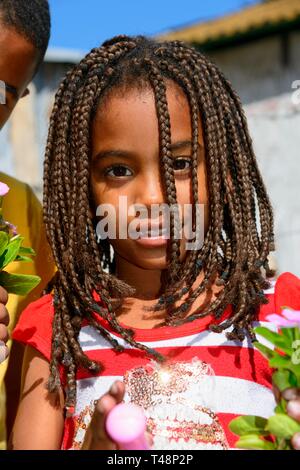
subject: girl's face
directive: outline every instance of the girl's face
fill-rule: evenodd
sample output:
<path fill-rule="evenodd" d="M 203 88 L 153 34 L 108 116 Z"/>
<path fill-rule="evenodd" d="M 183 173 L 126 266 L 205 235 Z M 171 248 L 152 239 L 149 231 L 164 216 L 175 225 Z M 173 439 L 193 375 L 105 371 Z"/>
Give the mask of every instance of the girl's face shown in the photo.
<path fill-rule="evenodd" d="M 120 205 L 120 196 L 127 196 L 127 206 L 140 205 L 149 209 L 149 215 L 143 222 L 151 223 L 151 205 L 166 203 L 163 186 L 159 147 L 159 132 L 154 95 L 151 88 L 123 90 L 119 89 L 113 90 L 99 107 L 93 124 L 92 135 L 92 151 L 91 182 L 95 206 L 109 204 L 114 206 L 116 213 L 117 238 L 110 240 L 116 254 L 116 260 L 120 257 L 140 268 L 151 270 L 161 270 L 167 268 L 166 252 L 168 243 L 164 240 L 154 241 L 135 240 L 130 238 L 122 239 L 118 238 L 119 228 L 119 212 L 123 211 Z M 171 123 L 172 149 L 177 195 L 177 201 L 180 206 L 192 203 L 191 164 L 191 143 L 192 135 L 190 111 L 188 101 L 180 87 L 170 81 L 167 85 L 167 98 Z M 198 187 L 199 203 L 204 205 L 204 233 L 206 233 L 208 222 L 208 197 L 204 146 L 201 122 L 199 117 Z M 180 240 L 181 261 L 185 256 L 185 237 Z M 138 213 L 127 217 L 128 224 L 139 217 Z M 158 221 L 162 220 L 161 214 Z"/>

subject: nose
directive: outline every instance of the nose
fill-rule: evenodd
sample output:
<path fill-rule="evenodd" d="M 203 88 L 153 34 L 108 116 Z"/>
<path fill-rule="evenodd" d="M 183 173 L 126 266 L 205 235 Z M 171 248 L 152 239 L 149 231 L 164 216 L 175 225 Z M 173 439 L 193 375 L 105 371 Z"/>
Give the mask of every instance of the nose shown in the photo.
<path fill-rule="evenodd" d="M 142 175 L 138 185 L 138 190 L 136 194 L 136 204 L 140 204 L 149 208 L 154 204 L 163 204 L 166 200 L 164 193 L 162 180 L 160 175 L 159 170 L 155 171 L 149 169 L 144 175 Z"/>

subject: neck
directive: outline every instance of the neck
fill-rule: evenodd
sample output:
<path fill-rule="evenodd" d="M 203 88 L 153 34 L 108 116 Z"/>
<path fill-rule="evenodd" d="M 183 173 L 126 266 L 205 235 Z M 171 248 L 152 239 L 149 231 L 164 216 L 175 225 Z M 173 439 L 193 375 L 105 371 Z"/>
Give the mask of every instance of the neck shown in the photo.
<path fill-rule="evenodd" d="M 136 289 L 135 297 L 141 299 L 149 300 L 153 300 L 158 298 L 160 294 L 161 284 L 161 276 L 162 270 L 149 270 L 141 268 L 129 262 L 118 254 L 116 252 L 116 276 Z"/>

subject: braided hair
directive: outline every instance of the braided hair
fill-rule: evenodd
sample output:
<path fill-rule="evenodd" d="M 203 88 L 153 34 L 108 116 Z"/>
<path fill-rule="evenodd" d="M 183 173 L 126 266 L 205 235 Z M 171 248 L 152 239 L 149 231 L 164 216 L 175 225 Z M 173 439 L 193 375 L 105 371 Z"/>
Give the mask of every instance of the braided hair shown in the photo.
<path fill-rule="evenodd" d="M 94 372 L 101 370 L 101 364 L 87 357 L 81 348 L 78 337 L 83 319 L 96 329 L 119 352 L 124 348 L 95 317 L 95 313 L 107 321 L 112 331 L 119 333 L 126 342 L 160 361 L 165 360 L 159 353 L 135 341 L 133 331 L 119 325 L 112 300 L 113 291 L 120 299 L 131 294 L 133 289 L 114 275 L 114 262 L 111 258 L 109 243 L 97 244 L 90 181 L 91 128 L 96 109 L 109 91 L 122 86 L 129 88 L 151 86 L 154 94 L 159 128 L 161 169 L 167 204 L 177 204 L 176 189 L 172 160 L 170 119 L 166 94 L 166 80 L 172 80 L 179 85 L 187 97 L 191 111 L 192 133 L 192 164 L 191 171 L 193 204 L 198 201 L 197 162 L 198 120 L 200 113 L 203 125 L 208 182 L 210 217 L 209 225 L 203 244 L 199 250 L 188 251 L 183 262 L 179 258 L 179 241 L 175 236 L 175 218 L 171 217 L 168 269 L 164 271 L 165 287 L 153 310 L 166 310 L 165 325 L 178 325 L 211 314 L 217 321 L 228 304 L 232 304 L 232 314 L 226 321 L 211 323 L 210 329 L 218 333 L 232 326 L 227 338 L 242 340 L 246 334 L 255 339 L 251 324 L 256 317 L 259 305 L 267 301 L 262 290 L 269 286 L 268 277 L 272 276 L 267 260 L 269 252 L 274 250 L 273 217 L 271 205 L 257 165 L 245 116 L 240 100 L 229 82 L 214 63 L 201 53 L 181 42 L 155 42 L 142 36 L 133 37 L 117 36 L 94 49 L 66 75 L 57 92 L 51 118 L 44 165 L 44 219 L 48 237 L 58 270 L 48 290 L 53 289 L 55 315 L 53 325 L 52 351 L 48 389 L 55 392 L 60 386 L 59 366 L 64 365 L 67 381 L 66 408 L 72 411 L 76 400 L 76 371 L 79 366 Z M 214 282 L 224 286 L 212 302 L 201 306 L 187 317 L 186 312 L 199 295 L 211 287 Z M 203 269 L 204 276 L 193 291 L 186 287 L 192 285 Z M 189 294 L 179 307 L 174 304 L 185 294 Z M 95 302 L 95 293 L 99 295 L 101 302 Z"/>
<path fill-rule="evenodd" d="M 35 47 L 38 53 L 38 59 L 37 68 L 43 60 L 49 42 L 51 25 L 49 5 L 48 0 L 32 0 L 28 1 L 20 0 L 0 0 L 0 18 L 3 24 L 14 29 L 32 43 Z"/>

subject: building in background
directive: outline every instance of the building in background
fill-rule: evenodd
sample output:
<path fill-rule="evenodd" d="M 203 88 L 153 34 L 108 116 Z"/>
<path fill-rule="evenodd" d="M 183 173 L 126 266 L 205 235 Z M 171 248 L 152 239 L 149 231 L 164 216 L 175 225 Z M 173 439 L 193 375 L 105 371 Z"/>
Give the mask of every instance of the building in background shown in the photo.
<path fill-rule="evenodd" d="M 168 33 L 162 37 L 169 39 L 179 39 L 189 42 L 210 56 L 230 80 L 243 101 L 258 161 L 272 200 L 275 214 L 276 252 L 276 262 L 279 272 L 289 270 L 300 276 L 300 162 L 300 92 L 300 62 L 300 0 L 269 0 L 215 20 L 197 24 Z M 83 54 L 72 51 L 51 51 L 46 55 L 46 60 L 31 88 L 31 97 L 19 104 L 9 124 L 0 135 L 1 161 L 1 169 L 31 184 L 40 196 L 41 190 L 43 153 L 46 140 L 48 118 L 50 114 L 54 93 L 60 80 L 71 65 L 77 62 Z"/>
<path fill-rule="evenodd" d="M 275 258 L 279 273 L 288 270 L 300 276 L 300 91 L 300 0 L 269 0 L 216 20 L 193 25 L 167 34 L 163 38 L 173 40 L 182 40 L 192 44 L 211 57 L 229 79 L 241 98 L 245 109 L 256 155 L 273 204 L 275 216 L 276 251 Z"/>

